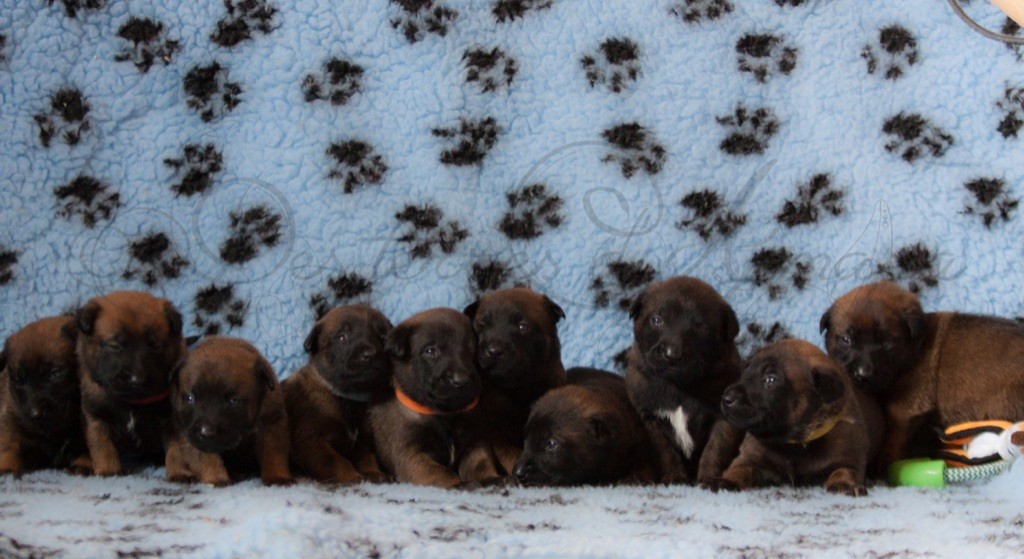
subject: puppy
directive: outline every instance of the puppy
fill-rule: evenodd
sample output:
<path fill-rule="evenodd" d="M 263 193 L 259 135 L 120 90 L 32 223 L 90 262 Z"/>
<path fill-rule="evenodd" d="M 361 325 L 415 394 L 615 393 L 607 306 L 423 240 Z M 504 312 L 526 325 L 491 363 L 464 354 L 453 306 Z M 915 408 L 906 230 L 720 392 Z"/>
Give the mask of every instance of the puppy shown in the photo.
<path fill-rule="evenodd" d="M 63 468 L 69 466 L 72 460 L 86 453 L 81 424 L 81 408 L 75 349 L 76 328 L 74 318 L 67 316 L 44 318 L 29 324 L 8 338 L 0 357 L 0 473 L 20 476 L 23 471 L 44 468 Z"/>
<path fill-rule="evenodd" d="M 607 485 L 621 482 L 644 483 L 659 480 L 655 452 L 641 419 L 629 401 L 623 378 L 611 373 L 589 369 L 574 369 L 570 372 L 571 384 L 549 391 L 535 403 L 527 423 L 524 450 L 514 469 L 514 478 L 523 485 Z"/>
<path fill-rule="evenodd" d="M 85 434 L 92 464 L 78 461 L 71 467 L 77 472 L 107 476 L 122 474 L 122 454 L 132 452 L 158 463 L 165 461 L 165 446 L 169 434 L 170 411 L 168 378 L 171 368 L 185 353 L 181 315 L 169 301 L 138 291 L 118 291 L 94 298 L 76 312 L 75 320 L 78 330 L 76 351 L 78 359 Z"/>
<path fill-rule="evenodd" d="M 257 471 L 265 485 L 289 484 L 292 480 L 288 460 L 289 445 L 288 428 L 284 397 L 272 367 L 257 349 L 245 340 L 213 336 L 205 339 L 176 366 L 171 374 L 171 383 L 175 437 L 168 450 L 167 463 L 168 478 L 173 481 L 191 481 L 196 479 L 205 484 L 220 486 L 229 484 L 233 473 L 236 477 Z"/>
<path fill-rule="evenodd" d="M 879 448 L 883 430 L 881 412 L 871 398 L 857 390 L 836 364 L 822 351 L 806 341 L 791 339 L 777 342 L 759 351 L 749 362 L 740 381 L 728 388 L 722 398 L 722 410 L 728 420 L 747 432 L 737 457 L 717 482 L 718 487 L 739 490 L 767 485 L 786 484 L 798 485 L 823 483 L 826 491 L 855 496 L 867 495 L 864 483 L 868 462 Z"/>
<path fill-rule="evenodd" d="M 464 313 L 471 319 L 478 339 L 477 359 L 484 384 L 482 407 L 491 414 L 498 431 L 494 446 L 497 457 L 506 472 L 511 472 L 522 449 L 524 437 L 523 430 L 532 405 L 543 394 L 566 383 L 566 373 L 561 360 L 557 324 L 565 315 L 564 311 L 547 297 L 526 288 L 510 288 L 486 294 L 464 309 Z"/>
<path fill-rule="evenodd" d="M 399 324 L 389 334 L 386 347 L 391 359 L 393 374 L 393 392 L 373 403 L 369 412 L 371 431 L 380 464 L 386 472 L 395 475 L 399 481 L 441 487 L 485 483 L 500 479 L 487 437 L 487 418 L 478 405 L 481 392 L 481 381 L 475 362 L 476 342 L 469 317 L 452 309 L 439 308 L 421 312 Z"/>
<path fill-rule="evenodd" d="M 287 408 L 293 463 L 318 481 L 334 483 L 354 483 L 366 477 L 379 479 L 381 475 L 364 431 L 367 408 L 372 396 L 390 387 L 391 367 L 384 343 L 392 325 L 382 313 L 368 306 L 355 305 L 333 308 L 317 322 L 305 340 L 304 347 L 311 361 L 282 383 Z"/>
<path fill-rule="evenodd" d="M 924 313 L 917 296 L 889 281 L 860 286 L 840 297 L 822 317 L 820 324 L 829 353 L 859 385 L 876 395 L 885 409 L 888 433 L 875 471 L 880 475 L 890 463 L 908 455 L 909 446 L 923 439 L 932 444 L 934 429 L 969 421 L 995 419 L 1019 420 L 1024 417 L 1024 372 L 1019 368 L 1024 361 L 1024 327 L 1012 321 L 991 317 L 945 312 Z"/>
<path fill-rule="evenodd" d="M 703 486 L 718 478 L 735 456 L 743 434 L 720 417 L 720 402 L 723 391 L 740 376 L 740 359 L 734 340 L 738 332 L 737 318 L 729 304 L 709 285 L 695 278 L 679 276 L 651 285 L 636 298 L 629 309 L 633 321 L 634 343 L 629 353 L 625 380 L 630 399 L 642 417 L 658 452 L 662 483 L 690 482 L 695 479 Z"/>

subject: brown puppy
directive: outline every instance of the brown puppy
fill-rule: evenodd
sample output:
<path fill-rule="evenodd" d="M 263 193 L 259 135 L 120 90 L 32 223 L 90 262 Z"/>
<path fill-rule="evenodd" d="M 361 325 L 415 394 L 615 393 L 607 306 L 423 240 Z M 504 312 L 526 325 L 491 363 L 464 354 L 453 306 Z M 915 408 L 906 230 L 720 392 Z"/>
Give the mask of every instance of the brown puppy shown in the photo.
<path fill-rule="evenodd" d="M 20 476 L 23 471 L 44 468 L 63 468 L 87 452 L 81 425 L 81 407 L 75 348 L 76 328 L 73 316 L 44 318 L 29 324 L 8 338 L 0 357 L 0 473 Z"/>
<path fill-rule="evenodd" d="M 523 485 L 605 485 L 623 482 L 647 483 L 659 480 L 655 451 L 639 415 L 630 403 L 623 378 L 608 372 L 589 369 L 570 369 L 571 384 L 550 391 L 535 402 L 526 427 L 526 439 L 523 453 L 514 469 L 514 478 Z"/>
<path fill-rule="evenodd" d="M 824 483 L 825 490 L 855 496 L 866 495 L 865 472 L 870 459 L 878 449 L 883 432 L 881 413 L 874 401 L 857 389 L 833 361 L 822 351 L 806 341 L 791 339 L 777 342 L 761 350 L 752 357 L 739 382 L 728 388 L 721 399 L 724 416 L 747 433 L 738 456 L 724 473 L 716 485 L 721 488 L 738 489 L 780 484 L 802 485 Z"/>
<path fill-rule="evenodd" d="M 626 383 L 630 399 L 641 415 L 658 451 L 662 482 L 669 483 L 697 481 L 705 486 L 718 477 L 735 456 L 743 434 L 720 417 L 720 402 L 723 391 L 740 376 L 740 359 L 734 340 L 738 332 L 737 318 L 729 304 L 709 285 L 695 278 L 679 276 L 651 285 L 635 299 L 630 309 L 630 316 L 634 322 L 634 344 L 628 355 Z"/>
<path fill-rule="evenodd" d="M 392 361 L 394 392 L 370 405 L 370 426 L 378 457 L 385 471 L 394 475 L 402 482 L 443 487 L 490 482 L 500 479 L 487 436 L 487 418 L 478 406 L 481 390 L 481 382 L 475 361 L 476 341 L 469 318 L 455 310 L 440 308 L 418 313 L 395 327 L 388 336 L 387 349 Z"/>
<path fill-rule="evenodd" d="M 173 481 L 190 481 L 196 479 L 203 483 L 219 486 L 231 483 L 231 474 L 238 476 L 258 471 L 264 484 L 271 485 L 287 484 L 292 481 L 288 463 L 289 444 L 287 419 L 283 395 L 272 367 L 257 349 L 245 340 L 213 336 L 202 341 L 170 374 L 174 415 L 175 437 L 167 452 L 167 475 Z"/>
<path fill-rule="evenodd" d="M 381 475 L 365 432 L 366 414 L 371 397 L 390 387 L 391 367 L 385 348 L 385 340 L 392 327 L 387 318 L 377 310 L 362 304 L 333 308 L 317 322 L 303 344 L 311 361 L 282 383 L 286 401 L 291 438 L 291 455 L 294 464 L 318 481 L 334 483 L 354 483 L 366 477 L 379 479 Z"/>
<path fill-rule="evenodd" d="M 118 291 L 94 298 L 76 312 L 77 344 L 85 433 L 92 465 L 78 461 L 73 465 L 75 471 L 105 476 L 122 474 L 121 453 L 138 453 L 157 464 L 165 460 L 165 446 L 169 433 L 170 412 L 168 378 L 171 368 L 185 353 L 181 315 L 170 302 L 140 291 Z"/>
<path fill-rule="evenodd" d="M 889 281 L 859 287 L 840 297 L 822 317 L 820 323 L 829 353 L 857 383 L 877 396 L 885 409 L 888 432 L 875 472 L 883 473 L 888 465 L 906 455 L 908 448 L 935 428 L 968 421 L 995 419 L 1018 420 L 1024 416 L 1024 327 L 1012 321 L 991 317 L 944 312 L 924 313 L 917 296 Z"/>
<path fill-rule="evenodd" d="M 565 315 L 564 311 L 547 297 L 526 288 L 511 288 L 485 294 L 465 309 L 464 313 L 471 319 L 478 339 L 477 360 L 484 383 L 482 406 L 493 418 L 493 423 L 498 429 L 495 452 L 505 471 L 510 473 L 522 450 L 524 435 L 523 430 L 532 405 L 543 394 L 566 383 L 566 374 L 560 356 L 560 344 L 556 325 Z"/>

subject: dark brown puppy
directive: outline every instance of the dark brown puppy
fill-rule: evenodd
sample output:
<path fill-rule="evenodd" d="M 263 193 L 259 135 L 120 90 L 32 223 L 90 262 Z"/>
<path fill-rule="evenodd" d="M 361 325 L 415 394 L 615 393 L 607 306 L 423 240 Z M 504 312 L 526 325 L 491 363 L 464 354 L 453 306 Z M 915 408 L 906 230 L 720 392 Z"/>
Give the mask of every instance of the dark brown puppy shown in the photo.
<path fill-rule="evenodd" d="M 440 308 L 419 313 L 396 326 L 388 336 L 387 349 L 392 361 L 394 392 L 373 403 L 369 412 L 371 431 L 380 465 L 402 482 L 443 487 L 490 482 L 500 478 L 487 436 L 487 418 L 478 405 L 481 392 L 481 382 L 475 361 L 476 341 L 469 318 L 455 310 Z"/>
<path fill-rule="evenodd" d="M 317 321 L 303 345 L 311 361 L 282 383 L 286 401 L 291 439 L 291 456 L 294 464 L 318 481 L 333 483 L 354 483 L 364 478 L 379 479 L 381 475 L 365 432 L 366 413 L 372 396 L 390 388 L 391 372 L 390 360 L 386 353 L 385 340 L 393 326 L 382 313 L 368 306 L 355 305 L 334 308 Z"/>
<path fill-rule="evenodd" d="M 789 339 L 777 342 L 761 350 L 752 357 L 739 382 L 728 388 L 722 398 L 722 407 L 725 417 L 747 433 L 738 456 L 724 473 L 716 486 L 729 489 L 744 489 L 768 485 L 786 484 L 799 485 L 824 483 L 826 491 L 858 496 L 867 495 L 864 483 L 867 465 L 880 446 L 883 430 L 881 412 L 871 398 L 858 390 L 834 362 L 821 350 L 803 340 Z"/>
<path fill-rule="evenodd" d="M 523 453 L 514 469 L 514 478 L 523 485 L 606 485 L 618 483 L 649 483 L 660 479 L 655 451 L 640 417 L 629 401 L 623 378 L 608 372 L 589 369 L 574 369 L 569 371 L 571 384 L 550 391 L 535 402 L 526 427 L 526 439 Z"/>
<path fill-rule="evenodd" d="M 118 291 L 94 298 L 76 312 L 77 344 L 85 433 L 92 465 L 76 461 L 72 468 L 79 472 L 106 476 L 122 474 L 122 453 L 137 453 L 158 464 L 165 460 L 165 446 L 169 433 L 170 411 L 168 378 L 171 368 L 185 353 L 181 315 L 169 301 L 138 291 Z"/>
<path fill-rule="evenodd" d="M 23 471 L 44 468 L 63 468 L 69 466 L 73 460 L 87 454 L 81 424 L 81 407 L 75 348 L 76 328 L 73 316 L 44 318 L 29 324 L 8 338 L 0 357 L 0 473 L 20 476 Z"/>
<path fill-rule="evenodd" d="M 876 467 L 876 473 L 883 473 L 888 465 L 906 455 L 908 447 L 929 434 L 936 427 L 942 428 L 961 422 L 994 419 L 1016 420 L 1024 416 L 1024 327 L 1012 321 L 991 317 L 944 312 L 924 313 L 917 296 L 889 281 L 859 287 L 840 297 L 822 317 L 820 323 L 829 353 L 857 383 L 878 397 L 886 411 L 887 437 Z"/>
<path fill-rule="evenodd" d="M 658 451 L 662 482 L 669 483 L 697 481 L 705 486 L 719 476 L 735 456 L 743 434 L 720 417 L 720 402 L 723 391 L 740 376 L 740 359 L 734 340 L 738 332 L 737 318 L 729 304 L 709 285 L 695 278 L 680 276 L 652 284 L 635 299 L 630 309 L 630 315 L 634 322 L 634 344 L 628 355 L 626 383 L 630 399 L 641 415 Z"/>
<path fill-rule="evenodd" d="M 167 475 L 171 481 L 197 481 L 216 486 L 229 484 L 232 477 L 241 477 L 257 470 L 263 483 L 269 485 L 289 484 L 292 480 L 288 462 L 289 449 L 288 426 L 284 397 L 272 367 L 257 349 L 245 340 L 213 336 L 202 341 L 171 373 L 171 382 L 175 436 L 167 452 Z"/>
<path fill-rule="evenodd" d="M 510 473 L 522 449 L 524 438 L 523 430 L 532 405 L 543 394 L 566 383 L 566 374 L 561 360 L 557 324 L 565 315 L 564 311 L 547 297 L 526 288 L 511 288 L 485 294 L 465 309 L 464 313 L 472 319 L 478 342 L 477 359 L 484 384 L 482 406 L 492 417 L 500 439 L 495 441 L 495 452 L 504 470 Z"/>

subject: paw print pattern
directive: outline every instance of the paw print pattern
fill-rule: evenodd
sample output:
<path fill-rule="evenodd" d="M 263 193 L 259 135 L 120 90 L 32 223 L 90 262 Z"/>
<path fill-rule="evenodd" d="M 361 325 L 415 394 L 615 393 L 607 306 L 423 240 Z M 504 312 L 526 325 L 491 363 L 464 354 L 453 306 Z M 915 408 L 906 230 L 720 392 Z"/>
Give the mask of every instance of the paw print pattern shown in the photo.
<path fill-rule="evenodd" d="M 228 81 L 228 70 L 216 62 L 207 65 L 192 67 L 183 79 L 183 86 L 187 99 L 186 104 L 198 113 L 203 121 L 208 123 L 231 111 L 241 103 L 240 99 L 243 89 L 240 84 Z"/>
<path fill-rule="evenodd" d="M 782 209 L 776 216 L 776 221 L 790 228 L 800 225 L 817 223 L 823 211 L 834 216 L 839 216 L 844 212 L 843 199 L 845 195 L 843 191 L 833 188 L 831 176 L 825 173 L 815 174 L 806 184 L 797 184 L 797 198 L 785 202 Z"/>
<path fill-rule="evenodd" d="M 1011 197 L 1004 180 L 993 178 L 980 178 L 967 182 L 964 186 L 975 199 L 965 204 L 963 213 L 969 215 L 978 215 L 985 227 L 990 228 L 997 219 L 1008 222 L 1019 204 L 1019 199 Z"/>
<path fill-rule="evenodd" d="M 784 247 L 762 249 L 753 254 L 751 258 L 751 263 L 754 269 L 754 284 L 767 290 L 770 299 L 775 300 L 787 291 L 785 283 L 789 283 L 798 290 L 803 290 L 807 285 L 812 268 L 810 262 L 796 259 L 792 253 Z"/>
<path fill-rule="evenodd" d="M 223 18 L 217 22 L 216 29 L 210 36 L 211 41 L 223 47 L 232 47 L 252 38 L 253 33 L 258 32 L 266 35 L 273 31 L 274 25 L 274 18 L 278 11 L 273 5 L 262 0 L 224 0 L 223 4 L 227 12 Z"/>
<path fill-rule="evenodd" d="M 400 15 L 390 20 L 392 27 L 401 31 L 410 45 L 425 38 L 427 34 L 435 34 L 442 37 L 446 35 L 451 25 L 458 16 L 458 12 L 441 4 L 435 4 L 435 0 L 390 0 L 391 3 L 399 6 L 401 10 Z"/>
<path fill-rule="evenodd" d="M 15 278 L 14 268 L 18 262 L 19 252 L 11 249 L 3 245 L 0 245 L 0 286 L 10 284 Z"/>
<path fill-rule="evenodd" d="M 665 148 L 656 141 L 652 133 L 636 122 L 617 125 L 604 131 L 601 135 L 614 151 L 604 156 L 601 161 L 607 163 L 618 163 L 623 176 L 628 179 L 635 175 L 637 171 L 642 171 L 650 175 L 654 175 L 661 171 L 662 166 L 668 156 Z"/>
<path fill-rule="evenodd" d="M 225 329 L 225 325 L 229 329 L 243 327 L 248 308 L 246 301 L 235 296 L 233 283 L 224 285 L 211 284 L 196 293 L 194 300 L 196 310 L 193 324 L 207 336 L 220 335 Z"/>
<path fill-rule="evenodd" d="M 172 169 L 174 182 L 170 187 L 176 196 L 182 195 L 187 197 L 207 192 L 214 184 L 223 167 L 223 156 L 212 143 L 201 146 L 197 144 L 186 144 L 183 148 L 181 158 L 168 158 L 163 160 L 164 165 Z"/>
<path fill-rule="evenodd" d="M 469 236 L 469 232 L 457 222 L 452 220 L 442 223 L 444 215 L 442 210 L 436 206 L 427 204 L 419 206 L 408 205 L 401 211 L 395 214 L 396 219 L 408 226 L 405 233 L 399 237 L 399 241 L 410 246 L 410 253 L 413 258 L 425 258 L 431 256 L 435 246 L 445 254 L 452 254 L 459 244 Z"/>
<path fill-rule="evenodd" d="M 1002 34 L 1015 37 L 1021 36 L 1021 27 L 1014 20 L 1007 17 L 1001 29 Z M 1004 43 L 1007 48 L 1015 52 L 1018 61 L 1024 61 L 1024 45 L 1008 43 Z"/>
<path fill-rule="evenodd" d="M 545 184 L 534 184 L 505 194 L 509 208 L 497 227 L 508 239 L 533 239 L 539 237 L 547 227 L 553 229 L 561 225 L 564 218 L 559 212 L 564 202 L 559 196 L 548 193 Z"/>
<path fill-rule="evenodd" d="M 357 299 L 368 297 L 372 292 L 372 282 L 363 276 L 356 273 L 343 271 L 338 274 L 329 278 L 325 289 L 311 296 L 309 301 L 310 306 L 318 320 L 336 306 L 351 303 Z"/>
<path fill-rule="evenodd" d="M 482 93 L 493 92 L 502 87 L 510 86 L 518 70 L 517 62 L 502 50 L 496 47 L 489 50 L 477 47 L 466 50 L 462 58 L 466 67 L 466 83 L 477 83 Z"/>
<path fill-rule="evenodd" d="M 7 45 L 7 38 L 5 34 L 0 34 L 0 64 L 6 63 L 7 59 L 6 49 Z"/>
<path fill-rule="evenodd" d="M 485 292 L 512 287 L 529 287 L 527 282 L 513 280 L 512 275 L 513 271 L 505 261 L 493 260 L 474 262 L 471 267 L 470 278 L 470 290 L 475 297 Z"/>
<path fill-rule="evenodd" d="M 917 47 L 917 39 L 910 31 L 900 25 L 891 25 L 880 29 L 879 33 L 878 44 L 871 44 L 864 46 L 861 52 L 861 57 L 866 61 L 868 73 L 873 75 L 878 71 L 887 79 L 895 80 L 903 76 L 908 68 L 916 64 L 919 59 L 919 53 Z"/>
<path fill-rule="evenodd" d="M 642 260 L 634 261 L 615 261 L 607 264 L 606 269 L 592 280 L 590 288 L 594 295 L 594 304 L 600 308 L 607 308 L 613 301 L 620 310 L 627 311 L 636 295 L 647 285 L 653 281 L 657 274 L 655 268 Z"/>
<path fill-rule="evenodd" d="M 631 346 L 627 346 L 612 356 L 612 362 L 615 369 L 621 374 L 625 374 L 629 363 L 629 353 L 631 349 Z"/>
<path fill-rule="evenodd" d="M 86 227 L 93 228 L 100 220 L 109 220 L 117 208 L 121 206 L 120 196 L 118 192 L 112 190 L 109 186 L 92 177 L 84 175 L 80 175 L 68 183 L 54 188 L 54 194 L 57 200 L 57 215 L 69 220 L 78 215 Z"/>
<path fill-rule="evenodd" d="M 549 9 L 553 4 L 553 0 L 498 0 L 493 4 L 492 13 L 496 20 L 500 23 L 511 21 L 524 17 L 528 11 L 539 11 Z"/>
<path fill-rule="evenodd" d="M 114 60 L 118 62 L 131 62 L 140 72 L 147 73 L 154 63 L 158 61 L 168 66 L 180 46 L 178 41 L 169 39 L 165 36 L 163 23 L 147 18 L 132 17 L 118 29 L 118 35 L 128 43 L 120 53 L 114 56 Z"/>
<path fill-rule="evenodd" d="M 79 10 L 90 11 L 97 11 L 103 9 L 106 5 L 106 0 L 59 0 L 65 11 L 66 16 L 70 18 L 76 17 Z M 54 5 L 58 0 L 46 0 L 49 6 Z"/>
<path fill-rule="evenodd" d="M 230 264 L 239 264 L 250 261 L 258 256 L 262 247 L 272 248 L 277 245 L 282 235 L 281 226 L 282 216 L 272 211 L 266 206 L 260 205 L 251 207 L 243 211 L 233 211 L 229 213 L 230 221 L 231 236 L 220 245 L 219 252 L 222 260 Z"/>
<path fill-rule="evenodd" d="M 190 261 L 178 253 L 171 239 L 164 232 L 157 232 L 142 237 L 130 242 L 128 248 L 130 260 L 122 275 L 125 280 L 138 279 L 146 285 L 151 287 L 166 279 L 174 279 L 179 277 L 182 270 L 190 265 Z"/>
<path fill-rule="evenodd" d="M 738 40 L 735 47 L 739 71 L 743 73 L 749 73 L 760 83 L 766 83 L 768 78 L 777 74 L 788 75 L 796 68 L 798 51 L 795 47 L 789 46 L 783 37 L 769 34 L 746 34 Z"/>
<path fill-rule="evenodd" d="M 1004 98 L 996 102 L 996 106 L 1003 111 L 1004 115 L 997 128 L 997 130 L 1004 138 L 1017 137 L 1019 132 L 1024 125 L 1024 87 L 1013 87 L 1007 86 L 1004 94 Z"/>
<path fill-rule="evenodd" d="M 919 113 L 900 113 L 887 119 L 883 125 L 883 132 L 893 138 L 885 146 L 886 151 L 897 154 L 909 164 L 929 155 L 936 158 L 943 156 L 950 146 L 954 144 L 953 136 L 933 125 Z"/>
<path fill-rule="evenodd" d="M 88 115 L 91 109 L 88 103 L 80 90 L 72 88 L 62 88 L 51 96 L 49 112 L 36 114 L 34 119 L 39 128 L 39 137 L 43 146 L 49 148 L 53 139 L 58 138 L 70 146 L 77 145 L 80 141 L 83 133 L 91 129 L 91 125 Z"/>
<path fill-rule="evenodd" d="M 705 241 L 710 241 L 713 236 L 717 234 L 724 238 L 728 237 L 737 229 L 746 224 L 747 215 L 735 213 L 728 210 L 721 195 L 709 189 L 690 192 L 682 198 L 679 205 L 690 211 L 690 216 L 677 223 L 676 227 L 681 230 L 691 230 L 695 232 Z"/>
<path fill-rule="evenodd" d="M 328 173 L 328 178 L 341 180 L 344 193 L 349 194 L 358 188 L 368 185 L 381 183 L 388 168 L 382 156 L 376 152 L 372 146 L 360 140 L 349 140 L 331 144 L 325 152 L 332 161 L 332 167 Z"/>
<path fill-rule="evenodd" d="M 761 107 L 751 110 L 740 103 L 732 114 L 715 118 L 717 122 L 726 129 L 727 135 L 721 142 L 719 146 L 722 151 L 730 155 L 741 156 L 764 153 L 768 147 L 770 139 L 779 131 L 780 124 L 773 111 L 767 107 Z"/>
<path fill-rule="evenodd" d="M 432 134 L 436 137 L 448 139 L 450 147 L 442 152 L 439 157 L 440 162 L 446 165 L 458 166 L 481 165 L 485 157 L 490 150 L 496 144 L 500 130 L 495 119 L 491 116 L 478 120 L 462 118 L 457 126 L 432 129 Z"/>
<path fill-rule="evenodd" d="M 680 18 L 685 22 L 689 24 L 694 24 L 704 21 L 711 21 L 716 20 L 734 11 L 734 5 L 728 0 L 682 0 L 675 3 L 669 10 L 670 14 Z"/>
<path fill-rule="evenodd" d="M 592 88 L 601 83 L 611 91 L 615 93 L 620 93 L 628 83 L 636 81 L 640 71 L 639 56 L 639 46 L 632 39 L 615 37 L 602 42 L 597 51 L 586 55 L 581 58 L 581 63 L 587 79 Z"/>
<path fill-rule="evenodd" d="M 803 5 L 807 0 L 774 0 L 776 4 L 781 7 L 797 7 Z"/>
<path fill-rule="evenodd" d="M 333 58 L 323 63 L 321 75 L 308 74 L 303 82 L 304 99 L 308 102 L 313 102 L 317 100 L 325 100 L 336 106 L 344 105 L 356 94 L 361 90 L 361 82 L 364 71 L 362 67 L 347 60 L 337 58 Z"/>
<path fill-rule="evenodd" d="M 762 348 L 775 342 L 793 337 L 789 330 L 779 322 L 775 322 L 770 325 L 763 325 L 757 322 L 748 323 L 737 341 L 737 345 L 745 356 L 752 355 Z"/>
<path fill-rule="evenodd" d="M 914 294 L 920 293 L 922 289 L 939 285 L 935 257 L 929 249 L 921 243 L 917 243 L 900 248 L 893 256 L 893 261 L 889 263 L 878 264 L 877 271 L 891 281 L 904 284 Z"/>

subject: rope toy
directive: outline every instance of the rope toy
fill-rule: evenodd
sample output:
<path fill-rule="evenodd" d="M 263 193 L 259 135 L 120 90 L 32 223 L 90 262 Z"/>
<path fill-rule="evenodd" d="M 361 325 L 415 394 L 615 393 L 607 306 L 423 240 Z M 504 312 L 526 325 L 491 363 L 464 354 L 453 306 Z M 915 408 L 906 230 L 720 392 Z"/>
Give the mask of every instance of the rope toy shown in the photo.
<path fill-rule="evenodd" d="M 953 425 L 946 429 L 940 437 L 944 448 L 939 452 L 940 459 L 914 459 L 898 461 L 889 467 L 889 480 L 892 485 L 942 488 L 950 484 L 986 479 L 1002 473 L 1018 458 L 1024 454 L 1024 422 L 1013 423 L 1008 421 L 980 421 Z"/>

